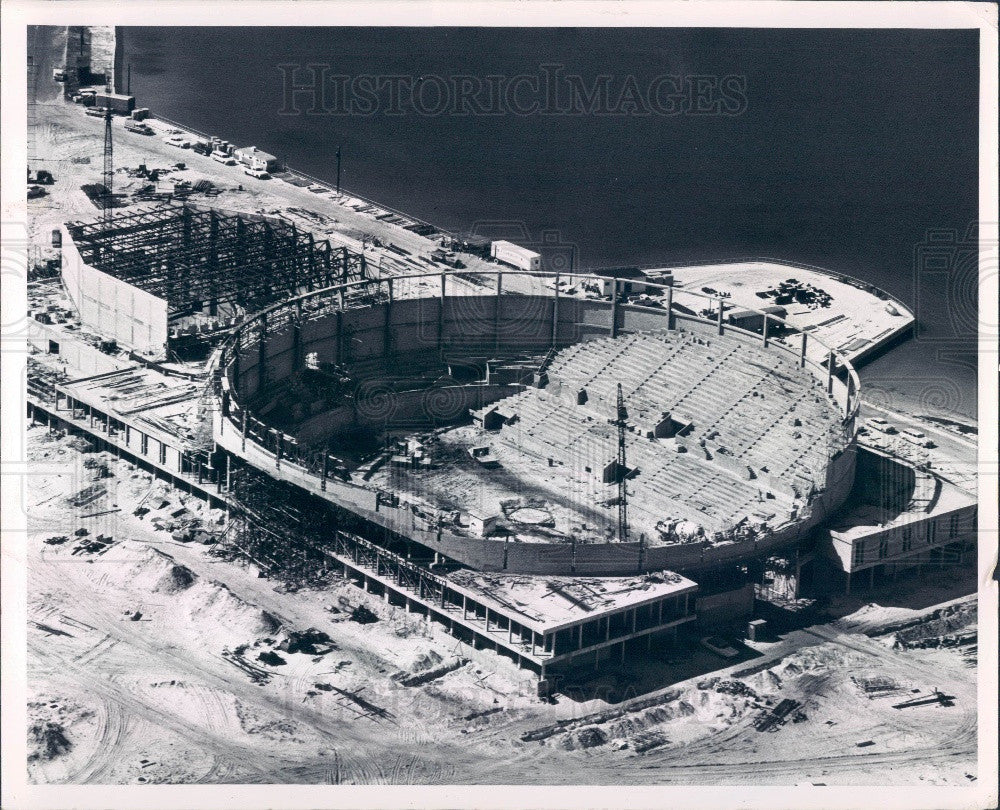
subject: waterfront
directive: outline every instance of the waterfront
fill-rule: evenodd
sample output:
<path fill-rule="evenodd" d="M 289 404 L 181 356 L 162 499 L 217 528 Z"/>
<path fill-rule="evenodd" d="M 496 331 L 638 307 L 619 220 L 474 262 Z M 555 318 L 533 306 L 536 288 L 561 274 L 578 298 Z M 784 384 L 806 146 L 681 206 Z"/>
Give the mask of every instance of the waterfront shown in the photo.
<path fill-rule="evenodd" d="M 759 255 L 818 265 L 867 279 L 914 308 L 921 324 L 918 339 L 892 351 L 891 365 L 877 361 L 862 371 L 865 384 L 885 400 L 918 412 L 946 412 L 973 418 L 976 413 L 975 267 L 959 268 L 949 277 L 923 271 L 917 250 L 930 229 L 952 229 L 961 236 L 976 216 L 976 46 L 974 32 L 787 32 L 470 29 L 159 29 L 126 29 L 125 57 L 140 104 L 187 125 L 241 143 L 254 143 L 305 172 L 334 181 L 336 145 L 343 144 L 345 187 L 451 230 L 479 229 L 537 243 L 550 231 L 554 254 L 573 248 L 581 266 L 645 265 Z M 605 72 L 619 82 L 632 74 L 643 88 L 660 74 L 746 77 L 746 109 L 737 115 L 486 115 L 306 115 L 283 114 L 281 64 L 328 64 L 333 74 L 398 76 L 543 75 L 542 66 L 556 64 L 588 81 Z"/>

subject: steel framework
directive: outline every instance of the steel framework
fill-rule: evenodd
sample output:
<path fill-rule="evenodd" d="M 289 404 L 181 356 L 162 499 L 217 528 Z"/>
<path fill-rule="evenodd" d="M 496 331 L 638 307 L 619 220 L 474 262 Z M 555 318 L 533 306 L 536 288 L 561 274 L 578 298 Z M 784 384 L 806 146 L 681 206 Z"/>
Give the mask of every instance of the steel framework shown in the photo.
<path fill-rule="evenodd" d="M 251 313 L 296 294 L 335 284 L 367 278 L 364 256 L 342 248 L 337 249 L 283 219 L 199 208 L 186 204 L 149 210 L 91 223 L 70 223 L 67 228 L 85 263 L 168 302 L 169 316 L 178 317 L 208 308 L 209 314 L 215 314 L 219 305 L 228 305 Z"/>

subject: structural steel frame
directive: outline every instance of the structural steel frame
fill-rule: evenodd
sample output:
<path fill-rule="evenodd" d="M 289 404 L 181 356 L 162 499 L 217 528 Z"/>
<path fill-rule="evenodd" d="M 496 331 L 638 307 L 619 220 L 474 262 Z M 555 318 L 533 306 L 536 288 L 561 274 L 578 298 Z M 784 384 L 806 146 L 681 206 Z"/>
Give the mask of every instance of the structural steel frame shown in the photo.
<path fill-rule="evenodd" d="M 196 208 L 185 203 L 113 218 L 110 222 L 68 223 L 67 228 L 86 264 L 167 301 L 169 317 L 179 317 L 208 308 L 214 316 L 219 305 L 231 305 L 251 314 L 297 294 L 340 283 L 367 278 L 365 257 L 344 247 L 335 249 L 328 240 L 318 240 L 311 232 L 299 230 L 295 224 L 279 218 Z"/>

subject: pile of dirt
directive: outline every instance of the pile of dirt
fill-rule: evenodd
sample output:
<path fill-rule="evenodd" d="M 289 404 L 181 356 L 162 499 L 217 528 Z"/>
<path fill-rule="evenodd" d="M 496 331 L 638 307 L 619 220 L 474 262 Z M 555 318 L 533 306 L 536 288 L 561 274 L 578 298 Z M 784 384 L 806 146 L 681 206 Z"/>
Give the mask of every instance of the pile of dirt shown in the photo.
<path fill-rule="evenodd" d="M 193 585 L 197 578 L 197 575 L 185 566 L 179 564 L 175 564 L 170 566 L 169 570 L 159 579 L 153 590 L 161 593 L 174 594 L 185 590 Z"/>
<path fill-rule="evenodd" d="M 894 648 L 898 649 L 946 646 L 960 646 L 964 644 L 972 643 L 976 640 L 977 616 L 977 605 L 972 602 L 951 605 L 937 610 L 904 627 L 896 630 L 892 639 Z"/>
<path fill-rule="evenodd" d="M 132 589 L 172 593 L 176 591 L 164 590 L 174 579 L 173 568 L 179 567 L 172 556 L 141 543 L 130 540 L 126 540 L 113 546 L 104 553 L 102 563 L 99 569 L 94 571 L 94 576 L 103 576 L 109 573 L 117 583 Z M 193 579 L 193 573 L 187 572 Z"/>
<path fill-rule="evenodd" d="M 782 687 L 782 678 L 772 669 L 767 669 L 748 679 L 758 692 L 770 692 L 779 691 Z M 798 668 L 794 664 L 790 664 L 783 671 L 786 676 L 799 674 Z M 752 697 L 758 696 L 755 692 Z"/>
<path fill-rule="evenodd" d="M 668 722 L 679 717 L 686 717 L 694 714 L 694 708 L 686 701 L 682 700 L 675 703 L 654 707 L 643 712 L 625 716 L 620 720 L 609 725 L 608 730 L 609 737 L 624 739 L 632 738 L 659 724 Z"/>
<path fill-rule="evenodd" d="M 574 750 L 594 748 L 603 745 L 608 742 L 609 738 L 607 733 L 599 727 L 594 726 L 590 726 L 572 731 L 562 736 L 560 742 L 560 746 L 566 750 Z"/>
<path fill-rule="evenodd" d="M 73 747 L 67 736 L 63 726 L 52 721 L 35 723 L 29 727 L 29 743 L 34 745 L 34 749 L 28 758 L 29 763 L 40 760 L 51 760 L 67 752 Z"/>
<path fill-rule="evenodd" d="M 416 651 L 413 659 L 407 668 L 408 671 L 415 674 L 429 670 L 441 664 L 444 659 L 435 649 L 425 649 Z"/>
<path fill-rule="evenodd" d="M 194 584 L 178 595 L 179 608 L 190 618 L 192 626 L 208 626 L 216 624 L 233 634 L 242 637 L 252 637 L 277 633 L 282 624 L 267 612 L 244 601 L 235 595 L 222 583 L 197 579 Z"/>
<path fill-rule="evenodd" d="M 353 621 L 362 624 L 368 624 L 378 622 L 379 618 L 375 613 L 363 605 L 358 605 L 352 612 L 350 618 Z"/>

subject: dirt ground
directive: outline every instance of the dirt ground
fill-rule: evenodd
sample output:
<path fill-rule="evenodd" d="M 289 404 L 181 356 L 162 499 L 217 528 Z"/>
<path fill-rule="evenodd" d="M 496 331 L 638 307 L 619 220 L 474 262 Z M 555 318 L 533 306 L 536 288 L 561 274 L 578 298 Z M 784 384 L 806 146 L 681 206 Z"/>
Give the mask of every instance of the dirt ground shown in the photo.
<path fill-rule="evenodd" d="M 28 514 L 29 775 L 34 783 L 398 783 L 791 784 L 808 781 L 836 784 L 967 784 L 976 777 L 975 600 L 969 596 L 939 610 L 868 606 L 832 625 L 812 627 L 750 648 L 731 667 L 690 640 L 622 668 L 584 677 L 553 704 L 538 701 L 531 678 L 494 653 L 470 650 L 442 630 L 331 575 L 319 586 L 290 593 L 250 565 L 222 558 L 207 545 L 173 539 L 180 526 L 199 526 L 216 532 L 226 515 L 103 452 L 88 450 L 86 443 L 36 425 L 27 431 L 32 478 Z M 785 699 L 797 701 L 796 715 L 768 732 L 754 727 Z M 308 651 L 288 652 L 288 639 L 313 627 L 330 639 Z M 602 699 L 629 679 L 654 687 L 622 704 Z M 954 697 L 954 704 L 894 709 L 891 704 L 932 695 L 936 688 Z M 857 684 L 858 678 L 892 680 L 891 695 L 872 698 Z M 364 625 L 349 618 L 356 606 L 364 605 L 380 619 Z M 405 686 L 399 681 L 414 673 L 430 675 L 421 686 Z"/>

